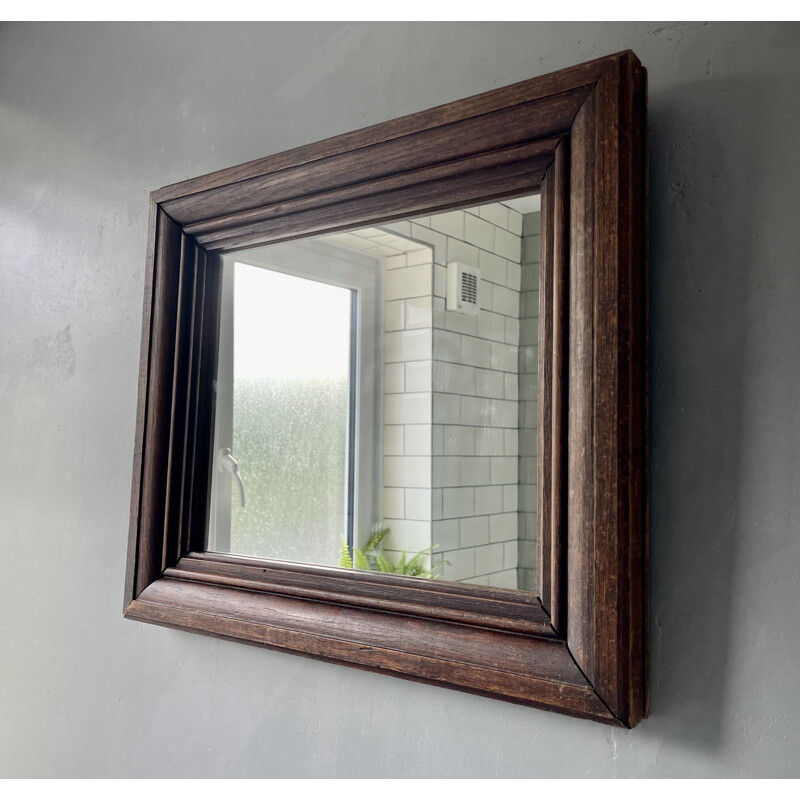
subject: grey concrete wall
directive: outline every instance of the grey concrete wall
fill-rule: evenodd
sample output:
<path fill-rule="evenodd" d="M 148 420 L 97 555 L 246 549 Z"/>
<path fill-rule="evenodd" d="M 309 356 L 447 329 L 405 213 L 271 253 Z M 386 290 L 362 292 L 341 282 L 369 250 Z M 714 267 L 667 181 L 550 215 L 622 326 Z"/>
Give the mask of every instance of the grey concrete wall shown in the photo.
<path fill-rule="evenodd" d="M 291 25 L 3 25 L 0 29 L 0 639 L 0 775 L 14 776 L 796 776 L 800 713 L 797 663 L 800 656 L 800 267 L 800 150 L 800 29 L 797 25 L 651 24 L 330 24 Z M 125 621 L 121 615 L 149 189 L 630 47 L 650 70 L 652 332 L 652 717 L 632 732 L 313 661 Z"/>

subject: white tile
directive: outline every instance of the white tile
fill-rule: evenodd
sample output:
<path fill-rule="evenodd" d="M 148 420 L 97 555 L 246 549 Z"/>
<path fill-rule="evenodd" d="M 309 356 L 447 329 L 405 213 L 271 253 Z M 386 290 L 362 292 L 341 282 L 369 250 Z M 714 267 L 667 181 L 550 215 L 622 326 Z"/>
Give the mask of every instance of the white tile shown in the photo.
<path fill-rule="evenodd" d="M 490 459 L 486 457 L 461 457 L 460 462 L 460 486 L 478 486 L 485 485 L 490 483 Z"/>
<path fill-rule="evenodd" d="M 437 330 L 433 330 L 433 358 L 440 361 L 454 362 L 459 363 L 461 360 L 462 339 L 461 335 L 449 331 Z"/>
<path fill-rule="evenodd" d="M 478 369 L 476 373 L 476 394 L 481 397 L 496 398 L 504 398 L 504 373 L 493 370 Z"/>
<path fill-rule="evenodd" d="M 504 434 L 503 430 L 497 428 L 483 427 L 476 430 L 476 450 L 479 455 L 502 456 L 504 453 Z"/>
<path fill-rule="evenodd" d="M 517 345 L 493 342 L 490 343 L 490 365 L 492 369 L 499 370 L 503 372 L 516 374 L 519 369 L 519 350 Z"/>
<path fill-rule="evenodd" d="M 436 551 L 446 551 L 456 549 L 460 547 L 459 536 L 459 521 L 456 519 L 452 519 L 433 522 L 432 533 L 433 544 Z"/>
<path fill-rule="evenodd" d="M 538 346 L 530 345 L 520 346 L 519 353 L 519 371 L 522 373 L 538 373 Z"/>
<path fill-rule="evenodd" d="M 433 383 L 434 391 L 440 391 L 454 394 L 475 395 L 476 381 L 475 368 L 464 365 L 435 360 L 433 368 Z"/>
<path fill-rule="evenodd" d="M 394 222 L 387 224 L 382 227 L 395 233 L 401 236 L 411 236 L 411 224 L 406 221 L 401 221 L 399 222 Z"/>
<path fill-rule="evenodd" d="M 443 516 L 447 519 L 470 516 L 474 514 L 475 488 L 454 488 L 445 488 L 443 491 Z"/>
<path fill-rule="evenodd" d="M 442 579 L 446 581 L 458 581 L 475 576 L 474 549 L 468 547 L 467 549 L 455 550 L 448 552 L 445 556 L 442 569 Z"/>
<path fill-rule="evenodd" d="M 390 362 L 419 360 L 430 359 L 432 350 L 432 329 L 420 329 L 385 333 L 384 341 L 385 361 Z"/>
<path fill-rule="evenodd" d="M 405 519 L 420 520 L 431 521 L 431 516 L 432 506 L 431 489 L 405 489 Z"/>
<path fill-rule="evenodd" d="M 515 401 L 499 400 L 490 400 L 490 414 L 491 424 L 496 427 L 517 429 L 519 424 L 518 411 L 518 403 Z"/>
<path fill-rule="evenodd" d="M 502 315 L 509 317 L 519 318 L 520 310 L 520 299 L 518 291 L 514 291 L 503 286 L 494 286 L 491 310 Z"/>
<path fill-rule="evenodd" d="M 482 279 L 498 285 L 506 285 L 507 275 L 507 260 L 493 253 L 482 251 L 479 254 L 479 259 L 478 266 L 480 267 Z"/>
<path fill-rule="evenodd" d="M 463 336 L 461 350 L 461 363 L 471 366 L 486 368 L 490 366 L 491 362 L 492 344 L 485 340 L 469 336 Z"/>
<path fill-rule="evenodd" d="M 479 427 L 486 426 L 489 422 L 489 418 L 487 410 L 487 400 L 483 398 L 468 397 L 464 396 L 461 403 L 461 424 Z"/>
<path fill-rule="evenodd" d="M 517 374 L 509 373 L 503 373 L 504 389 L 504 397 L 508 400 L 517 400 L 519 395 L 519 379 Z"/>
<path fill-rule="evenodd" d="M 424 457 L 388 457 L 384 457 L 384 484 L 388 487 L 429 488 L 431 484 L 431 473 L 430 458 Z"/>
<path fill-rule="evenodd" d="M 404 455 L 404 426 L 400 425 L 384 425 L 384 455 Z"/>
<path fill-rule="evenodd" d="M 446 235 L 431 229 L 430 225 L 423 225 L 416 222 L 412 222 L 412 238 L 425 243 L 433 247 L 435 261 L 439 263 L 446 263 L 446 253 L 447 239 Z"/>
<path fill-rule="evenodd" d="M 459 582 L 472 585 L 485 586 L 490 586 L 490 575 L 482 575 L 474 577 L 464 578 Z"/>
<path fill-rule="evenodd" d="M 540 263 L 541 255 L 541 241 L 539 236 L 527 236 L 522 239 L 521 256 L 521 263 L 525 265 L 526 271 L 529 267 L 535 267 L 537 274 L 536 286 L 538 287 L 538 267 Z"/>
<path fill-rule="evenodd" d="M 503 569 L 516 569 L 518 565 L 518 543 L 513 541 L 503 543 L 504 552 L 503 563 Z"/>
<path fill-rule="evenodd" d="M 432 295 L 405 300 L 405 325 L 406 329 L 422 328 L 429 328 L 432 324 Z"/>
<path fill-rule="evenodd" d="M 432 454 L 439 455 L 443 454 L 443 434 L 444 426 L 440 424 L 434 424 L 432 427 Z M 436 398 L 434 394 L 434 403 Z"/>
<path fill-rule="evenodd" d="M 517 572 L 516 568 L 511 570 L 507 570 L 497 573 L 492 573 L 489 577 L 489 582 L 491 587 L 516 590 L 518 588 L 517 577 Z"/>
<path fill-rule="evenodd" d="M 447 235 L 463 239 L 464 233 L 464 211 L 452 211 L 444 213 L 430 216 L 430 227 Z"/>
<path fill-rule="evenodd" d="M 432 414 L 432 394 L 427 392 L 409 394 L 386 395 L 384 399 L 384 422 L 389 425 L 402 424 L 430 423 Z"/>
<path fill-rule="evenodd" d="M 417 456 L 429 456 L 431 453 L 431 425 L 404 425 L 404 451 L 406 455 Z"/>
<path fill-rule="evenodd" d="M 518 345 L 520 338 L 520 322 L 518 318 L 512 317 L 505 317 L 505 341 L 507 344 Z M 408 314 L 406 314 L 407 320 L 408 318 Z"/>
<path fill-rule="evenodd" d="M 460 525 L 460 544 L 462 548 L 486 544 L 489 544 L 489 517 L 484 516 L 461 518 Z"/>
<path fill-rule="evenodd" d="M 518 236 L 522 236 L 523 215 L 515 210 L 509 208 L 508 227 L 510 232 Z"/>
<path fill-rule="evenodd" d="M 540 235 L 541 212 L 534 212 L 523 215 L 523 233 L 525 236 Z"/>
<path fill-rule="evenodd" d="M 515 291 L 519 291 L 521 287 L 521 264 L 513 261 L 507 261 L 508 269 L 506 283 L 507 288 Z"/>
<path fill-rule="evenodd" d="M 383 504 L 382 515 L 384 519 L 388 518 L 401 519 L 405 517 L 404 496 L 404 489 L 400 488 L 384 488 L 382 493 L 383 497 Z"/>
<path fill-rule="evenodd" d="M 476 487 L 475 494 L 475 514 L 495 514 L 503 512 L 503 491 L 505 487 L 499 486 L 482 486 Z"/>
<path fill-rule="evenodd" d="M 407 254 L 403 253 L 398 255 L 390 256 L 384 260 L 384 265 L 387 270 L 397 269 L 408 266 L 406 255 Z"/>
<path fill-rule="evenodd" d="M 502 571 L 504 567 L 504 545 L 500 543 L 476 547 L 475 558 L 475 565 L 476 573 L 480 574 L 484 574 Z"/>
<path fill-rule="evenodd" d="M 398 300 L 385 303 L 384 308 L 384 331 L 395 331 L 404 329 L 404 301 Z"/>
<path fill-rule="evenodd" d="M 465 334 L 475 336 L 478 330 L 479 317 L 465 314 L 454 311 L 446 311 L 443 320 L 443 327 L 456 333 Z"/>
<path fill-rule="evenodd" d="M 479 212 L 480 216 L 493 224 L 507 229 L 508 225 L 508 207 L 500 203 L 492 203 L 480 207 Z"/>
<path fill-rule="evenodd" d="M 517 513 L 511 513 L 497 514 L 493 515 L 489 518 L 490 530 L 490 540 L 493 542 L 517 540 Z"/>
<path fill-rule="evenodd" d="M 520 263 L 521 259 L 521 239 L 519 234 L 514 234 L 506 231 L 500 228 L 495 228 L 495 252 L 502 257 L 515 262 Z M 510 210 L 510 216 L 514 212 Z"/>
<path fill-rule="evenodd" d="M 464 233 L 464 238 L 467 242 L 487 251 L 492 251 L 494 248 L 494 236 L 495 226 L 485 220 L 471 214 L 465 214 L 464 221 L 465 226 Z"/>
<path fill-rule="evenodd" d="M 444 426 L 443 446 L 444 444 L 443 454 L 449 456 L 476 455 L 476 429 L 472 427 L 462 426 Z"/>
<path fill-rule="evenodd" d="M 435 488 L 432 491 L 432 519 L 437 520 L 441 520 L 443 516 L 443 490 Z"/>
<path fill-rule="evenodd" d="M 420 249 L 409 251 L 406 255 L 408 266 L 423 265 L 428 265 L 432 263 L 433 259 L 433 253 L 431 248 L 421 248 Z"/>
<path fill-rule="evenodd" d="M 405 364 L 401 362 L 386 364 L 384 368 L 384 389 L 387 394 L 401 393 L 405 391 Z"/>
<path fill-rule="evenodd" d="M 445 298 L 447 289 L 447 276 L 446 267 L 442 265 L 436 264 L 434 267 L 434 272 L 433 293 L 436 298 Z"/>
<path fill-rule="evenodd" d="M 387 550 L 393 550 L 398 551 L 405 550 L 410 553 L 415 553 L 431 546 L 431 523 L 426 521 L 400 520 L 394 520 L 391 526 L 391 532 L 384 540 L 384 544 Z"/>
<path fill-rule="evenodd" d="M 384 296 L 387 301 L 430 295 L 432 291 L 432 265 L 428 264 L 391 270 L 385 273 L 384 286 Z"/>
<path fill-rule="evenodd" d="M 515 457 L 496 457 L 491 459 L 491 484 L 516 484 L 518 481 L 518 459 Z"/>
<path fill-rule="evenodd" d="M 409 392 L 426 392 L 431 390 L 432 378 L 432 360 L 409 361 L 399 366 L 404 366 L 405 376 L 405 390 Z"/>
<path fill-rule="evenodd" d="M 461 396 L 448 394 L 434 393 L 433 398 L 433 421 L 437 423 L 448 424 L 460 424 L 462 420 L 461 413 Z"/>
<path fill-rule="evenodd" d="M 460 480 L 460 457 L 438 456 L 434 456 L 432 460 L 433 462 L 433 486 L 437 488 L 446 487 L 457 487 L 461 485 Z"/>
<path fill-rule="evenodd" d="M 519 452 L 519 430 L 515 427 L 504 429 L 504 456 L 518 456 Z"/>
<path fill-rule="evenodd" d="M 505 512 L 514 512 L 518 510 L 518 485 L 514 484 L 503 486 L 502 509 Z M 490 487 L 494 489 L 500 487 Z"/>
<path fill-rule="evenodd" d="M 479 250 L 475 246 L 456 238 L 448 237 L 447 250 L 447 262 L 456 261 L 474 267 L 479 265 Z"/>
<path fill-rule="evenodd" d="M 478 324 L 478 336 L 482 338 L 500 342 L 505 342 L 505 327 L 506 317 L 495 313 L 491 311 L 482 309 L 477 316 Z"/>

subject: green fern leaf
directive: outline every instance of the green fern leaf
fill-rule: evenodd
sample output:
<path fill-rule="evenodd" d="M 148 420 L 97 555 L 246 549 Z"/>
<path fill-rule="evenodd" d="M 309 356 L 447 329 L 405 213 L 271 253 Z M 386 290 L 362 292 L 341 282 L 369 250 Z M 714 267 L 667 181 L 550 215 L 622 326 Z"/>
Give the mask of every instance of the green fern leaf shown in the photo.
<path fill-rule="evenodd" d="M 346 540 L 343 536 L 341 540 L 342 542 L 340 552 L 338 566 L 353 569 L 353 564 L 348 545 Z"/>
<path fill-rule="evenodd" d="M 390 528 L 384 528 L 374 532 L 369 538 L 363 549 L 364 553 L 368 555 L 373 554 L 381 544 L 383 540 L 390 532 Z"/>
<path fill-rule="evenodd" d="M 376 560 L 376 564 L 379 572 L 386 573 L 393 573 L 396 571 L 394 566 L 385 555 L 381 553 L 377 555 Z"/>
<path fill-rule="evenodd" d="M 370 568 L 369 560 L 363 552 L 357 548 L 353 548 L 353 551 L 355 566 L 356 569 L 369 570 Z"/>

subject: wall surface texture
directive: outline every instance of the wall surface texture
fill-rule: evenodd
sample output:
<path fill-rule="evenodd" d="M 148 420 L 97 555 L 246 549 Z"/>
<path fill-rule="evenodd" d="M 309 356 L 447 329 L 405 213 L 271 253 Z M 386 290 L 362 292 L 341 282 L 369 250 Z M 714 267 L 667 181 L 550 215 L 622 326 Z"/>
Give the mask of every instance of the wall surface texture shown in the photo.
<path fill-rule="evenodd" d="M 797 686 L 800 651 L 800 200 L 800 80 L 800 26 L 787 24 L 264 24 L 241 25 L 87 24 L 0 25 L 0 637 L 0 776 L 423 776 L 454 777 L 799 775 L 800 695 Z M 650 73 L 652 498 L 651 531 L 652 715 L 632 732 L 396 679 L 123 620 L 122 607 L 149 191 L 157 187 L 627 48 L 635 50 Z"/>

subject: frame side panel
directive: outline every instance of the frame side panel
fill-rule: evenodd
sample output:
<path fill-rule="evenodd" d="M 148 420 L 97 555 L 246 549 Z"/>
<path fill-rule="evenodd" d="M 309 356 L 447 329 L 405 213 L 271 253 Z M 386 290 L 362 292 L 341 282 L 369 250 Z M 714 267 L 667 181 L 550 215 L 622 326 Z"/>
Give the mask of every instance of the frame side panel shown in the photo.
<path fill-rule="evenodd" d="M 548 613 L 552 613 L 552 501 L 553 432 L 552 428 L 553 370 L 552 352 L 553 346 L 553 277 L 554 273 L 553 256 L 554 228 L 554 166 L 550 166 L 542 183 L 541 202 L 541 217 L 538 358 L 538 398 L 537 489 L 537 568 L 539 593 L 543 607 Z"/>
<path fill-rule="evenodd" d="M 179 285 L 181 269 L 181 230 L 162 210 L 158 208 L 157 235 L 153 271 L 153 298 L 147 375 L 146 404 L 142 426 L 142 476 L 140 494 L 135 575 L 132 596 L 136 596 L 161 574 L 164 539 L 170 432 L 170 414 L 164 412 L 171 407 L 174 376 L 175 338 L 179 299 Z"/>
<path fill-rule="evenodd" d="M 569 578 L 567 590 L 569 627 L 567 633 L 568 647 L 589 681 L 594 682 L 594 645 L 596 633 L 594 623 L 594 477 L 593 458 L 594 427 L 593 412 L 593 331 L 594 213 L 594 99 L 590 97 L 577 115 L 571 137 L 570 196 L 569 371 L 568 416 L 568 560 Z"/>

